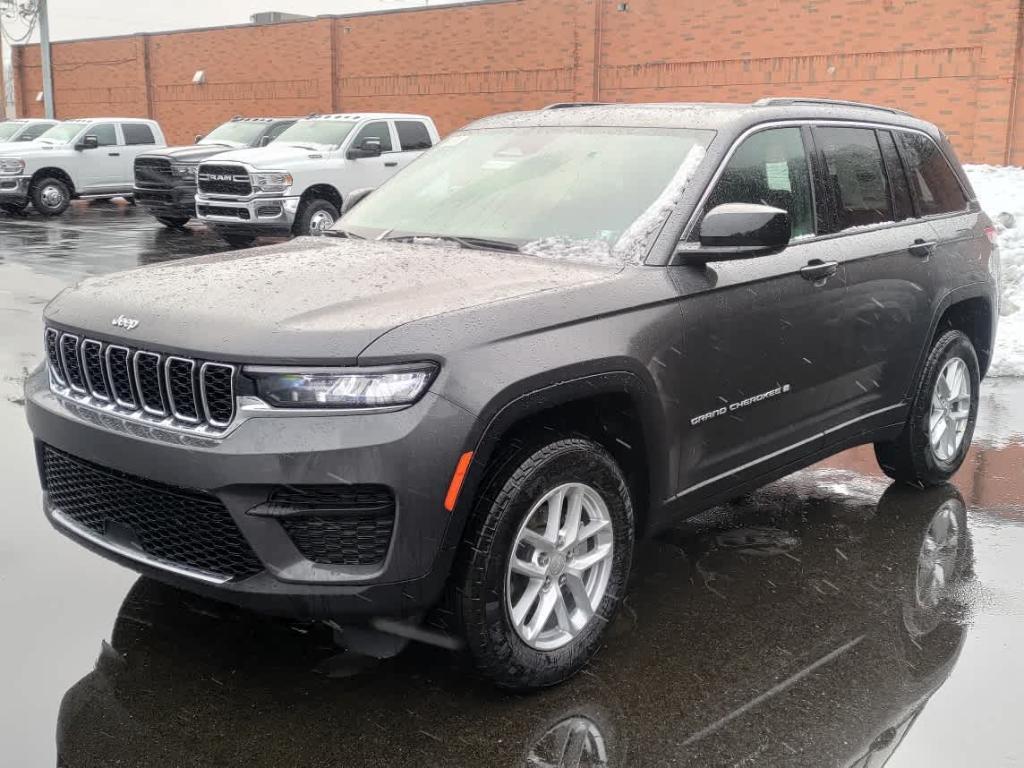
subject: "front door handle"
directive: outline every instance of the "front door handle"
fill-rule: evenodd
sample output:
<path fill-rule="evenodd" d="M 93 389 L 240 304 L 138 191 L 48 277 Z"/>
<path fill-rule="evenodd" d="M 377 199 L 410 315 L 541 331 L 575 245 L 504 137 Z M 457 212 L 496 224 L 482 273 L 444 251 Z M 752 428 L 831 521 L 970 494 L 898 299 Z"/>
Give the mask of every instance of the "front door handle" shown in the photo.
<path fill-rule="evenodd" d="M 120 156 L 120 153 L 118 152 L 109 152 L 108 155 L 114 157 Z"/>
<path fill-rule="evenodd" d="M 838 270 L 838 262 L 834 261 L 826 262 L 816 259 L 809 261 L 808 265 L 800 269 L 801 276 L 810 281 L 823 284 L 828 278 L 834 276 Z"/>
<path fill-rule="evenodd" d="M 385 167 L 397 167 L 398 164 L 397 161 L 389 161 L 384 163 Z"/>
<path fill-rule="evenodd" d="M 918 237 L 908 249 L 908 252 L 912 255 L 917 257 L 926 258 L 932 255 L 937 243 L 934 241 L 926 241 Z"/>

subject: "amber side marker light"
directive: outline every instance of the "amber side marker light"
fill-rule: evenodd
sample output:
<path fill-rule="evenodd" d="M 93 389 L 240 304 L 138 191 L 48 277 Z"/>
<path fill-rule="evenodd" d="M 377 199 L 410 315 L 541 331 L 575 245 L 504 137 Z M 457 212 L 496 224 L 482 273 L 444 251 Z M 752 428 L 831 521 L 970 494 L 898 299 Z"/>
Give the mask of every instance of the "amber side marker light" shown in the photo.
<path fill-rule="evenodd" d="M 475 452 L 469 451 L 462 454 L 458 462 L 451 480 L 445 500 L 444 505 L 446 510 L 450 512 L 453 511 L 460 491 L 473 456 Z"/>

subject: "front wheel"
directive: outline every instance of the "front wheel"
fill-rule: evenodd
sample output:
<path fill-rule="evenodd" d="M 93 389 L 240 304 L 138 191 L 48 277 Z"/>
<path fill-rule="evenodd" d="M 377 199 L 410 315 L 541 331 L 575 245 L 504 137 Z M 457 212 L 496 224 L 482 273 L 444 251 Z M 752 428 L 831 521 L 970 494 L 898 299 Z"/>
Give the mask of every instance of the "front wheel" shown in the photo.
<path fill-rule="evenodd" d="M 293 235 L 298 236 L 311 235 L 316 236 L 331 228 L 340 216 L 338 209 L 331 202 L 321 199 L 311 199 L 302 204 L 296 217 L 293 227 Z"/>
<path fill-rule="evenodd" d="M 635 516 L 625 478 L 614 458 L 599 444 L 580 438 L 564 438 L 547 444 L 519 449 L 486 485 L 478 501 L 473 524 L 465 542 L 466 554 L 456 582 L 456 607 L 463 636 L 479 670 L 503 688 L 528 689 L 554 685 L 576 674 L 593 656 L 624 595 L 633 549 Z"/>
<path fill-rule="evenodd" d="M 980 371 L 976 353 L 970 340 L 963 332 L 952 330 L 944 333 L 937 339 L 925 363 L 911 410 L 901 433 L 894 441 L 875 443 L 876 458 L 883 472 L 893 479 L 919 486 L 934 486 L 946 482 L 960 467 L 965 458 L 973 437 L 979 401 Z"/>
<path fill-rule="evenodd" d="M 190 219 L 187 217 L 156 217 L 157 221 L 169 228 L 178 229 L 185 227 Z"/>
<path fill-rule="evenodd" d="M 33 206 L 41 214 L 47 216 L 56 216 L 61 214 L 70 206 L 71 192 L 68 186 L 62 180 L 52 177 L 45 177 L 33 183 L 30 194 Z"/>

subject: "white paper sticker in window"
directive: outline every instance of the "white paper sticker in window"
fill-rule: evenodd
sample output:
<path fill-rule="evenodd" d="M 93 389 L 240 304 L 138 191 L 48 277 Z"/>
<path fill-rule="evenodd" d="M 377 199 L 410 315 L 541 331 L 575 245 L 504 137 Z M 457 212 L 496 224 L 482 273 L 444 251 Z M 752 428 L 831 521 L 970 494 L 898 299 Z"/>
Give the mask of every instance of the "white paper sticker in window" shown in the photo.
<path fill-rule="evenodd" d="M 768 188 L 772 190 L 787 191 L 792 192 L 789 171 L 787 162 L 769 162 L 765 164 L 766 173 Z"/>

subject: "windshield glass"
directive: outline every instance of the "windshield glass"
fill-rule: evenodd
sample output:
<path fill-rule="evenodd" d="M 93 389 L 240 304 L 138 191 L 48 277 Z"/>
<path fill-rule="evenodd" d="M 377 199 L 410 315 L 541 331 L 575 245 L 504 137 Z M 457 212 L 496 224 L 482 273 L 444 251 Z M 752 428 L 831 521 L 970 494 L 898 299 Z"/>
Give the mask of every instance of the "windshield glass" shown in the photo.
<path fill-rule="evenodd" d="M 25 125 L 21 123 L 8 122 L 0 123 L 0 142 L 9 140 Z"/>
<path fill-rule="evenodd" d="M 501 239 L 521 245 L 590 242 L 606 245 L 605 251 L 615 244 L 659 201 L 672 183 L 685 184 L 679 177 L 684 161 L 697 155 L 697 163 L 714 132 L 674 129 L 531 127 L 466 131 L 448 138 L 345 215 L 340 229 L 370 230 L 365 235 L 408 233 Z"/>
<path fill-rule="evenodd" d="M 239 146 L 248 146 L 252 144 L 268 125 L 266 123 L 237 121 L 225 123 L 214 129 L 197 143 L 202 145 L 211 144 L 225 144 Z"/>
<path fill-rule="evenodd" d="M 334 147 L 340 145 L 355 126 L 355 122 L 335 120 L 300 120 L 288 128 L 276 139 L 276 143 L 283 143 L 303 145 L 313 145 L 327 147 Z"/>
<path fill-rule="evenodd" d="M 59 144 L 67 143 L 79 135 L 86 126 L 84 123 L 77 123 L 67 122 L 55 125 L 40 136 L 38 140 Z"/>

